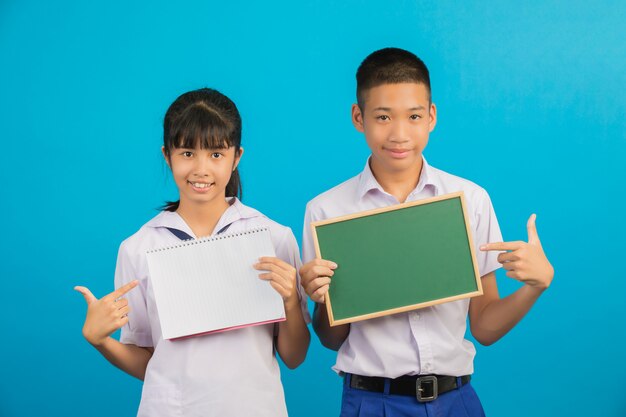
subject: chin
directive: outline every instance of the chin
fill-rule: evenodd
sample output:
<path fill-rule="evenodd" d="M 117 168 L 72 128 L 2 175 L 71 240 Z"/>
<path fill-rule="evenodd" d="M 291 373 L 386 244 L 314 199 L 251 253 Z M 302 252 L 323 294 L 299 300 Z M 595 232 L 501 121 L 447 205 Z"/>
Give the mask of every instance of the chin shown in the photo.
<path fill-rule="evenodd" d="M 398 171 L 402 171 L 413 167 L 418 164 L 421 158 L 413 157 L 408 157 L 401 159 L 396 159 L 388 160 L 387 165 L 391 169 Z"/>

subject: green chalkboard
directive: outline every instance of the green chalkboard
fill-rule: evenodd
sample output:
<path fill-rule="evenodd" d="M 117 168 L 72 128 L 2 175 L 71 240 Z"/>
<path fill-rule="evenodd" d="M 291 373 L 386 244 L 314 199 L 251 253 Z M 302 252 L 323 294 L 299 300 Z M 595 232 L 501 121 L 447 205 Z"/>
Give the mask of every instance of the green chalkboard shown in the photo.
<path fill-rule="evenodd" d="M 326 220 L 312 224 L 318 257 L 333 261 L 339 265 L 331 281 L 326 301 L 331 325 L 337 325 L 410 310 L 482 294 L 474 251 L 462 192 L 442 196 Z"/>

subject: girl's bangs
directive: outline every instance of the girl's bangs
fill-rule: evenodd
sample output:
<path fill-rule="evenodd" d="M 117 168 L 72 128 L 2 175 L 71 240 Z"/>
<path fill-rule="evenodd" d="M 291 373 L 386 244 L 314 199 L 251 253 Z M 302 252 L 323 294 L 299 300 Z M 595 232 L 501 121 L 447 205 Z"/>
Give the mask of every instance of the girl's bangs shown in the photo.
<path fill-rule="evenodd" d="M 196 105 L 190 107 L 180 115 L 179 121 L 173 124 L 178 128 L 169 135 L 173 140 L 171 144 L 171 148 L 175 148 L 196 149 L 198 146 L 202 149 L 223 149 L 236 145 L 233 140 L 234 132 L 234 126 L 224 121 L 218 114 L 206 107 L 201 105 Z"/>

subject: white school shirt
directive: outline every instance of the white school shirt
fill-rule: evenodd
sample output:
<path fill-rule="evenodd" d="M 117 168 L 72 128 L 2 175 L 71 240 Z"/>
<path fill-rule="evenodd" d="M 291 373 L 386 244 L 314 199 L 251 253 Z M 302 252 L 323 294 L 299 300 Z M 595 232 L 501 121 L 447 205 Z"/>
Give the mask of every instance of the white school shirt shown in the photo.
<path fill-rule="evenodd" d="M 263 416 L 274 417 L 287 415 L 279 368 L 274 350 L 274 323 L 174 341 L 163 340 L 146 258 L 147 250 L 179 243 L 180 239 L 170 232 L 167 227 L 179 229 L 194 237 L 190 228 L 177 213 L 163 211 L 147 223 L 136 233 L 122 243 L 119 250 L 115 278 L 116 289 L 137 278 L 140 284 L 125 296 L 130 304 L 129 323 L 122 328 L 120 339 L 122 343 L 154 348 L 154 353 L 147 366 L 138 416 L 162 417 L 185 416 L 220 417 Z M 243 231 L 262 226 L 268 226 L 277 257 L 300 269 L 300 261 L 297 243 L 290 229 L 282 226 L 233 198 L 230 205 L 218 222 L 215 232 L 230 224 L 226 233 Z M 310 322 L 305 296 L 298 277 L 298 287 L 302 310 L 306 323 Z"/>
<path fill-rule="evenodd" d="M 394 378 L 404 375 L 431 374 L 459 376 L 473 373 L 473 361 L 475 349 L 472 343 L 464 338 L 470 300 L 465 299 L 404 313 L 351 323 L 348 337 L 339 349 L 334 370 L 339 373 L 347 373 Z M 423 167 L 417 186 L 407 197 L 408 202 L 454 192 L 464 191 L 480 275 L 484 276 L 500 267 L 496 253 L 479 251 L 479 245 L 491 242 L 498 242 L 502 240 L 500 229 L 489 197 L 485 190 L 474 183 L 432 167 L 423 158 Z M 303 263 L 316 258 L 310 223 L 326 219 L 399 203 L 395 197 L 384 191 L 373 175 L 368 162 L 360 174 L 316 197 L 307 204 L 303 235 Z"/>

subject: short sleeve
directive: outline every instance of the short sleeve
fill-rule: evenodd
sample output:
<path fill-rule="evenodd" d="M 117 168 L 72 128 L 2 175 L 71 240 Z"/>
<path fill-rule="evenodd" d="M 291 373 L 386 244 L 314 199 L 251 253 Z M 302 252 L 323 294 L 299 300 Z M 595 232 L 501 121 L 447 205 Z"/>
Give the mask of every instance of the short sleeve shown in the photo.
<path fill-rule="evenodd" d="M 130 311 L 128 315 L 129 321 L 121 330 L 120 342 L 126 344 L 132 344 L 143 347 L 152 347 L 153 343 L 149 319 L 147 312 L 146 295 L 146 281 L 141 279 L 139 285 L 127 293 L 124 297 L 128 300 Z M 139 278 L 136 273 L 136 269 L 133 265 L 126 242 L 123 242 L 119 249 L 114 280 L 116 289 L 134 280 Z"/>
<path fill-rule="evenodd" d="M 310 203 L 307 204 L 305 213 L 304 220 L 302 239 L 302 260 L 305 264 L 316 258 L 316 256 L 313 239 L 311 227 L 311 222 L 318 220 L 314 216 L 313 210 Z"/>
<path fill-rule="evenodd" d="M 293 266 L 296 270 L 296 279 L 298 295 L 303 316 L 306 324 L 310 323 L 311 319 L 307 303 L 307 296 L 301 284 L 301 280 L 299 274 L 299 270 L 302 265 L 299 253 L 299 248 L 295 237 L 290 229 L 287 228 L 279 244 L 277 245 L 276 250 L 277 257 Z"/>
<path fill-rule="evenodd" d="M 479 272 L 481 277 L 500 268 L 501 264 L 497 260 L 498 252 L 492 251 L 486 252 L 480 250 L 480 246 L 492 242 L 502 242 L 502 236 L 495 212 L 488 194 L 484 189 L 480 189 L 476 196 L 476 200 L 474 203 L 474 243 Z"/>

